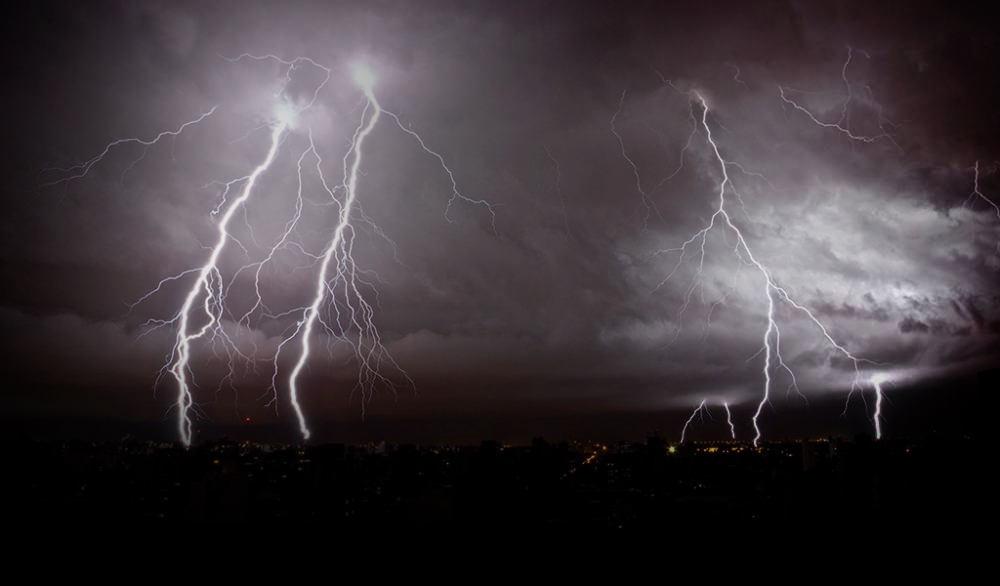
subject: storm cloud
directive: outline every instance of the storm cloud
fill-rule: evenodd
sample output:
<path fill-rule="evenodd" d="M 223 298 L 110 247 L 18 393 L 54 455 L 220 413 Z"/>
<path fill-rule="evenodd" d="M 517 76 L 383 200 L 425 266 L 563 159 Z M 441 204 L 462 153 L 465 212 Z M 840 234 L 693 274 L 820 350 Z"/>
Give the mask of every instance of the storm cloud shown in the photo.
<path fill-rule="evenodd" d="M 998 147 L 997 36 L 984 21 L 937 3 L 898 3 L 909 13 L 857 3 L 668 3 L 419 1 L 399 2 L 39 3 L 6 18 L 5 55 L 16 55 L 5 85 L 4 215 L 0 225 L 3 283 L 0 312 L 7 383 L 1 400 L 8 419 L 56 412 L 136 420 L 169 413 L 173 390 L 157 373 L 170 354 L 173 331 L 148 327 L 173 316 L 192 280 L 178 279 L 133 307 L 163 279 L 200 265 L 213 239 L 222 183 L 246 175 L 267 151 L 267 123 L 281 90 L 308 97 L 320 74 L 304 66 L 283 86 L 286 70 L 272 60 L 234 59 L 242 54 L 310 57 L 333 71 L 314 106 L 284 143 L 237 228 L 241 246 L 230 247 L 220 266 L 232 281 L 228 327 L 241 350 L 257 357 L 226 380 L 228 355 L 211 341 L 195 347 L 200 425 L 234 423 L 246 417 L 293 427 L 283 388 L 275 410 L 267 390 L 270 360 L 297 317 L 286 315 L 235 325 L 253 301 L 249 275 L 236 270 L 265 253 L 294 211 L 299 166 L 311 131 L 325 171 L 336 178 L 365 104 L 349 73 L 353 63 L 366 62 L 376 71 L 378 100 L 446 160 L 462 193 L 494 207 L 454 202 L 449 176 L 411 136 L 384 119 L 368 140 L 359 188 L 361 208 L 378 229 L 359 222 L 354 254 L 370 285 L 363 288 L 388 352 L 415 383 L 372 398 L 375 411 L 404 413 L 441 426 L 474 415 L 514 420 L 526 413 L 593 414 L 616 412 L 682 413 L 705 399 L 733 404 L 743 432 L 761 394 L 767 300 L 762 276 L 736 249 L 735 233 L 720 226 L 706 236 L 704 260 L 678 250 L 715 212 L 722 172 L 702 129 L 696 91 L 710 105 L 707 119 L 731 177 L 729 213 L 775 281 L 819 319 L 839 345 L 901 377 L 897 389 L 930 377 L 976 372 L 997 365 L 1000 235 Z M 777 303 L 783 357 L 806 397 L 847 394 L 855 377 L 852 367 L 802 311 Z M 352 391 L 358 366 L 342 344 L 310 360 L 303 399 L 312 418 L 333 422 L 360 420 L 362 397 Z M 285 250 L 262 273 L 266 302 L 275 315 L 306 303 L 317 270 L 307 255 Z M 306 215 L 295 233 L 302 250 L 316 255 L 325 245 L 336 211 L 308 171 L 303 180 Z M 216 107 L 209 118 L 149 147 L 123 143 L 80 178 L 62 182 L 66 169 L 89 160 L 118 138 L 152 138 Z M 858 135 L 883 137 L 863 142 L 816 123 L 781 99 L 781 87 L 820 121 L 841 122 Z M 775 416 L 795 400 L 787 371 L 776 369 Z"/>

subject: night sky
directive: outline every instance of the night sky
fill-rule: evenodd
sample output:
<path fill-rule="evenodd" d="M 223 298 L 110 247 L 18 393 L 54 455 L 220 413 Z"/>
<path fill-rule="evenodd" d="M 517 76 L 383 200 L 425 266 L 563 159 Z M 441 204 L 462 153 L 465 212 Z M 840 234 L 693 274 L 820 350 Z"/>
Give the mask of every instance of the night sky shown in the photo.
<path fill-rule="evenodd" d="M 444 158 L 462 194 L 493 206 L 454 201 L 448 173 L 387 116 L 367 138 L 358 186 L 354 254 L 385 350 L 414 383 L 385 361 L 387 381 L 369 393 L 355 388 L 359 368 L 346 345 L 317 334 L 300 392 L 317 441 L 457 441 L 546 437 L 640 438 L 650 429 L 677 440 L 684 420 L 704 398 L 710 414 L 691 429 L 694 440 L 727 437 L 723 401 L 730 404 L 738 438 L 753 438 L 752 416 L 762 395 L 768 303 L 762 275 L 739 251 L 736 233 L 717 222 L 700 250 L 676 251 L 711 220 L 723 175 L 702 124 L 701 95 L 709 106 L 707 122 L 730 175 L 726 210 L 774 281 L 814 315 L 839 345 L 861 359 L 863 380 L 879 371 L 887 377 L 883 427 L 887 435 L 927 431 L 975 411 L 977 376 L 1000 363 L 1000 211 L 987 200 L 1000 203 L 1000 41 L 989 15 L 962 10 L 956 2 L 411 2 L 37 2 L 6 8 L 0 301 L 3 380 L 0 411 L 6 434 L 140 434 L 176 440 L 176 381 L 157 375 L 170 358 L 177 324 L 151 330 L 150 320 L 171 320 L 195 279 L 187 274 L 130 309 L 163 279 L 202 265 L 215 241 L 222 183 L 247 175 L 265 156 L 280 99 L 303 103 L 324 79 L 320 68 L 238 58 L 241 54 L 308 57 L 330 69 L 330 79 L 287 135 L 232 227 L 242 246 L 229 245 L 219 263 L 228 290 L 223 328 L 251 361 L 234 360 L 233 376 L 225 378 L 233 349 L 218 339 L 193 343 L 194 428 L 201 437 L 298 438 L 285 383 L 299 339 L 281 350 L 276 405 L 268 389 L 274 354 L 311 297 L 318 268 L 311 258 L 327 245 L 336 210 L 316 179 L 314 155 L 304 158 L 311 131 L 325 175 L 336 184 L 366 101 L 350 74 L 357 62 L 372 68 L 379 102 Z M 870 432 L 874 395 L 868 383 L 840 415 L 855 376 L 853 365 L 805 314 L 776 297 L 774 312 L 785 368 L 773 367 L 772 399 L 760 417 L 764 438 Z M 304 210 L 293 239 L 262 271 L 261 290 L 272 317 L 258 311 L 243 327 L 235 323 L 253 304 L 253 283 L 239 267 L 263 259 L 294 213 L 301 167 Z M 81 178 L 62 170 L 86 162 L 120 138 L 151 139 L 215 108 L 211 116 L 147 148 L 133 142 L 116 145 Z"/>

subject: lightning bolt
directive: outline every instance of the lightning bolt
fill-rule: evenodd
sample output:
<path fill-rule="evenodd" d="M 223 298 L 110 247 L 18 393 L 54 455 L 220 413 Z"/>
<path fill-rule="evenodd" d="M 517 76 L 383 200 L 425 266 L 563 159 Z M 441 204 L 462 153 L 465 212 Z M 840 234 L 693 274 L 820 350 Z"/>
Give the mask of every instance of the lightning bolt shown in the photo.
<path fill-rule="evenodd" d="M 724 64 L 733 71 L 732 81 L 742 86 L 746 89 L 749 89 L 749 87 L 744 80 L 741 79 L 741 70 L 739 66 L 731 63 Z"/>
<path fill-rule="evenodd" d="M 445 218 L 450 224 L 455 222 L 450 216 L 450 212 L 453 205 L 460 201 L 470 205 L 482 207 L 490 214 L 492 232 L 497 235 L 496 219 L 496 213 L 492 204 L 486 200 L 470 198 L 459 191 L 453 171 L 447 165 L 442 155 L 428 147 L 420 135 L 402 123 L 398 115 L 382 109 L 375 100 L 373 104 L 377 110 L 392 118 L 398 128 L 415 139 L 423 150 L 428 154 L 436 158 L 440 166 L 448 176 L 451 183 L 451 195 L 445 207 Z M 374 96 L 369 88 L 365 95 L 374 101 Z"/>
<path fill-rule="evenodd" d="M 963 205 L 971 209 L 972 204 L 976 199 L 980 199 L 992 208 L 998 220 L 1000 220 L 1000 206 L 993 200 L 984 194 L 981 188 L 980 183 L 981 176 L 980 161 L 976 160 L 973 169 L 974 175 L 973 190 L 969 195 Z M 998 164 L 994 162 L 994 165 L 986 170 L 987 174 L 995 173 Z M 1000 256 L 1000 240 L 995 245 L 995 253 Z"/>
<path fill-rule="evenodd" d="M 178 325 L 175 343 L 168 362 L 161 371 L 160 376 L 167 372 L 178 382 L 178 393 L 175 405 L 178 412 L 177 426 L 181 439 L 188 446 L 191 440 L 191 423 L 190 411 L 193 405 L 190 383 L 189 365 L 192 341 L 210 334 L 229 340 L 228 335 L 221 326 L 223 303 L 222 277 L 218 269 L 218 262 L 224 248 L 231 239 L 227 228 L 234 215 L 249 198 L 258 177 L 271 165 L 286 127 L 282 124 L 275 124 L 272 130 L 270 146 L 263 160 L 252 173 L 243 178 L 244 187 L 239 196 L 228 204 L 218 223 L 216 241 L 205 263 L 201 266 L 161 280 L 155 288 L 130 306 L 134 307 L 162 289 L 165 284 L 195 273 L 198 278 L 188 291 L 180 310 L 170 320 L 150 320 L 155 326 Z M 65 183 L 86 177 L 95 165 L 103 161 L 117 146 L 135 144 L 143 146 L 143 151 L 168 137 L 177 137 L 189 127 L 199 123 L 215 113 L 219 106 L 214 106 L 196 118 L 183 123 L 178 128 L 161 132 L 151 139 L 133 137 L 118 139 L 107 144 L 99 154 L 78 165 L 63 169 L 54 169 L 65 175 L 40 187 L 45 187 Z M 191 320 L 196 303 L 199 299 L 208 321 L 200 328 L 192 329 Z M 141 157 L 127 167 L 132 167 Z"/>
<path fill-rule="evenodd" d="M 100 153 L 84 162 L 67 168 L 53 168 L 42 170 L 48 172 L 52 172 L 63 175 L 58 178 L 40 185 L 40 188 L 50 187 L 55 185 L 67 183 L 87 176 L 92 168 L 103 160 L 117 147 L 130 144 L 136 144 L 143 147 L 143 155 L 136 159 L 127 167 L 125 172 L 137 163 L 144 156 L 147 149 L 167 137 L 175 138 L 183 133 L 188 127 L 198 124 L 215 113 L 219 106 L 214 106 L 196 118 L 183 123 L 176 129 L 161 132 L 151 139 L 143 139 L 135 137 L 118 139 L 108 143 Z"/>
<path fill-rule="evenodd" d="M 873 378 L 872 381 L 876 394 L 876 402 L 874 416 L 874 422 L 876 433 L 876 439 L 881 439 L 882 435 L 881 426 L 881 411 L 883 396 L 880 378 Z"/>
<path fill-rule="evenodd" d="M 637 165 L 627 152 L 624 140 L 617 128 L 616 122 L 622 111 L 627 93 L 627 89 L 622 91 L 618 106 L 610 121 L 611 132 L 616 138 L 619 144 L 621 155 L 628 164 L 634 177 L 636 190 L 641 195 L 641 202 L 644 208 L 643 223 L 644 228 L 648 226 L 649 219 L 653 212 L 659 213 L 655 205 L 643 187 Z M 682 154 L 681 165 L 683 164 L 683 156 Z"/>
<path fill-rule="evenodd" d="M 846 59 L 841 67 L 841 79 L 845 88 L 845 97 L 840 103 L 840 116 L 836 121 L 827 122 L 820 119 L 811 111 L 794 99 L 790 94 L 803 92 L 784 86 L 778 85 L 779 97 L 783 102 L 804 115 L 814 124 L 822 128 L 836 131 L 854 141 L 871 144 L 883 140 L 887 140 L 901 150 L 891 133 L 885 127 L 895 125 L 884 116 L 882 107 L 872 98 L 870 88 L 865 88 L 867 95 L 866 101 L 875 112 L 877 117 L 877 124 L 880 132 L 871 134 L 860 134 L 850 128 L 851 105 L 857 98 L 854 89 L 848 78 L 848 71 L 856 50 L 866 58 L 871 59 L 866 52 L 848 46 Z"/>
<path fill-rule="evenodd" d="M 703 399 L 697 407 L 686 421 L 682 429 L 680 443 L 684 444 L 687 430 L 697 415 L 701 414 L 702 419 L 707 412 L 708 414 L 707 399 Z M 728 402 L 723 402 L 723 406 L 726 413 L 728 426 L 729 424 L 732 439 L 736 440 L 735 428 Z"/>
<path fill-rule="evenodd" d="M 681 436 L 680 443 L 684 444 L 687 429 L 694 419 L 699 413 L 703 413 L 708 410 L 705 406 L 707 400 L 703 399 L 696 409 L 692 413 L 691 415 L 685 423 L 682 430 Z"/>
<path fill-rule="evenodd" d="M 348 341 L 352 346 L 361 366 L 357 386 L 364 394 L 380 382 L 392 387 L 391 381 L 381 374 L 380 364 L 387 360 L 412 386 L 413 382 L 388 353 L 372 320 L 373 308 L 364 299 L 358 287 L 358 279 L 352 255 L 354 230 L 350 223 L 358 192 L 358 176 L 363 160 L 364 144 L 383 114 L 392 118 L 401 130 L 415 139 L 423 150 L 437 160 L 451 182 L 452 192 L 445 208 L 446 221 L 453 222 L 449 214 L 452 206 L 459 201 L 485 207 L 491 218 L 491 226 L 496 234 L 496 217 L 494 208 L 486 201 L 469 198 L 459 191 L 453 172 L 439 153 L 428 147 L 420 135 L 404 125 L 396 114 L 383 109 L 374 92 L 375 76 L 371 69 L 364 65 L 356 65 L 352 70 L 354 81 L 364 94 L 366 103 L 348 151 L 343 158 L 344 180 L 340 188 L 345 194 L 331 240 L 322 256 L 312 303 L 306 307 L 291 336 L 279 346 L 278 354 L 291 338 L 300 335 L 301 344 L 297 360 L 288 378 L 290 397 L 304 440 L 311 436 L 299 398 L 299 380 L 311 354 L 310 338 L 320 318 L 320 309 L 327 295 L 339 287 L 344 289 L 347 308 L 347 320 L 359 333 L 357 342 Z M 336 332 L 328 325 L 324 324 L 328 332 L 335 336 Z"/>
<path fill-rule="evenodd" d="M 343 179 L 339 183 L 328 181 L 311 126 L 303 129 L 302 113 L 316 105 L 334 70 L 308 57 L 286 59 L 273 55 L 244 54 L 226 61 L 267 61 L 279 64 L 283 76 L 274 97 L 276 104 L 270 117 L 247 134 L 266 127 L 270 131 L 267 151 L 249 174 L 235 179 L 213 183 L 221 185 L 220 201 L 210 213 L 216 224 L 214 243 L 202 265 L 160 280 L 154 288 L 130 305 L 131 309 L 161 292 L 169 284 L 194 277 L 177 312 L 171 318 L 147 320 L 148 332 L 160 327 L 176 327 L 173 347 L 157 378 L 157 385 L 165 375 L 176 383 L 176 423 L 181 442 L 191 445 L 196 408 L 191 361 L 196 341 L 220 343 L 228 358 L 229 371 L 219 386 L 233 377 L 236 358 L 250 363 L 256 359 L 240 350 L 222 321 L 232 314 L 234 324 L 250 329 L 257 319 L 286 320 L 293 317 L 295 323 L 286 328 L 271 359 L 270 403 L 277 407 L 280 379 L 280 359 L 284 351 L 299 343 L 294 365 L 284 380 L 302 438 L 309 439 L 311 435 L 302 404 L 302 375 L 314 353 L 313 343 L 320 332 L 327 334 L 330 341 L 348 343 L 359 366 L 356 387 L 367 397 L 378 384 L 395 389 L 392 378 L 382 373 L 384 367 L 392 367 L 412 386 L 412 379 L 387 352 L 374 321 L 375 310 L 363 292 L 370 290 L 378 293 L 366 275 L 373 273 L 361 270 L 353 259 L 357 223 L 365 224 L 395 249 L 395 245 L 361 208 L 358 198 L 366 141 L 383 117 L 391 118 L 397 128 L 415 140 L 423 152 L 435 159 L 450 181 L 451 193 L 444 210 L 445 221 L 452 222 L 451 211 L 459 202 L 484 208 L 489 214 L 491 227 L 496 234 L 496 212 L 488 201 L 469 197 L 459 191 L 456 176 L 441 154 L 429 147 L 422 137 L 379 103 L 374 91 L 375 75 L 369 66 L 359 64 L 351 68 L 354 83 L 365 97 L 361 115 L 342 160 Z M 259 247 L 246 210 L 262 176 L 269 172 L 292 132 L 302 130 L 309 142 L 299 154 L 296 165 L 298 183 L 292 214 L 271 246 Z M 283 249 L 305 256 L 316 271 L 312 295 L 305 306 L 274 312 L 265 300 L 262 272 Z M 311 167 L 337 216 L 326 245 L 319 254 L 310 252 L 294 238 L 304 209 L 304 175 Z M 150 139 L 126 138 L 108 143 L 100 154 L 74 167 L 56 170 L 63 175 L 46 186 L 81 179 L 119 145 L 134 143 L 147 148 L 166 138 L 176 136 L 215 113 L 217 106 L 198 117 Z M 265 251 L 260 259 L 241 266 L 226 281 L 219 263 L 227 247 L 233 245 L 249 256 L 249 250 L 232 232 L 233 219 L 241 216 L 252 243 Z M 247 310 L 233 315 L 227 306 L 227 298 L 242 274 L 251 275 L 252 303 Z M 296 73 L 311 66 L 323 74 L 304 99 L 297 102 L 288 93 Z"/>
<path fill-rule="evenodd" d="M 248 200 L 259 177 L 270 168 L 287 127 L 285 123 L 275 123 L 272 128 L 269 148 L 264 159 L 246 178 L 239 196 L 230 203 L 219 221 L 217 240 L 207 260 L 198 271 L 198 278 L 189 290 L 181 307 L 174 319 L 179 322 L 169 372 L 177 382 L 178 390 L 176 405 L 178 412 L 178 430 L 184 445 L 190 445 L 192 436 L 192 423 L 189 412 L 193 403 L 189 379 L 189 365 L 191 354 L 191 342 L 211 333 L 227 337 L 221 323 L 224 304 L 221 272 L 218 267 L 219 258 L 230 238 L 228 226 L 233 216 Z M 202 307 L 209 321 L 198 330 L 190 331 L 193 308 L 201 297 Z"/>
<path fill-rule="evenodd" d="M 235 343 L 226 332 L 222 322 L 225 311 L 225 298 L 229 287 L 223 288 L 223 277 L 218 265 L 221 254 L 228 243 L 233 239 L 228 229 L 232 217 L 246 206 L 261 175 L 269 170 L 290 127 L 295 124 L 300 113 L 313 105 L 330 76 L 330 70 L 307 58 L 284 60 L 271 55 L 261 57 L 244 54 L 231 61 L 239 61 L 243 59 L 273 60 L 285 66 L 285 80 L 277 95 L 280 99 L 273 118 L 267 123 L 271 130 L 269 147 L 264 158 L 249 175 L 226 183 L 219 204 L 213 211 L 213 216 L 222 211 L 217 227 L 217 240 L 207 260 L 197 271 L 198 277 L 189 290 L 179 311 L 169 323 L 177 323 L 175 342 L 166 370 L 177 382 L 177 397 L 176 402 L 178 429 L 181 441 L 189 446 L 192 440 L 192 421 L 190 412 L 194 404 L 191 383 L 190 363 L 192 342 L 210 334 L 221 339 L 225 348 L 237 352 Z M 299 109 L 283 97 L 284 90 L 291 81 L 293 73 L 303 62 L 320 68 L 326 73 L 323 81 L 319 83 L 310 101 Z M 301 214 L 301 180 L 295 217 L 286 225 L 284 233 L 265 258 L 257 264 L 254 285 L 258 302 L 243 316 L 248 320 L 250 315 L 261 302 L 260 281 L 260 270 L 286 241 Z M 195 304 L 200 299 L 207 323 L 192 332 L 191 325 Z M 242 181 L 243 186 L 236 198 L 228 202 L 229 190 Z M 233 375 L 233 364 L 230 358 L 228 378 Z M 234 274 L 233 281 L 243 271 L 244 267 Z"/>
<path fill-rule="evenodd" d="M 732 420 L 732 417 L 728 402 L 724 402 L 723 405 L 725 409 L 727 417 L 727 422 L 730 428 L 731 432 L 731 436 L 735 441 L 736 437 L 735 427 Z"/>
<path fill-rule="evenodd" d="M 983 193 L 980 187 L 980 162 L 977 160 L 974 165 L 974 189 L 967 199 L 966 204 L 968 205 L 973 199 L 977 198 L 983 201 L 992 208 L 998 219 L 1000 219 L 1000 206 L 984 194 Z"/>
<path fill-rule="evenodd" d="M 876 398 L 873 419 L 874 427 L 876 435 L 876 439 L 881 439 L 882 435 L 882 414 L 883 393 L 882 384 L 893 380 L 892 376 L 886 373 L 875 373 L 868 379 L 872 385 L 875 392 Z"/>
<path fill-rule="evenodd" d="M 769 269 L 755 255 L 743 232 L 733 220 L 729 210 L 728 192 L 737 193 L 730 179 L 728 168 L 736 164 L 724 158 L 714 137 L 708 118 L 710 108 L 705 98 L 695 90 L 690 95 L 701 108 L 700 124 L 723 179 L 718 184 L 718 203 L 707 224 L 676 248 L 659 251 L 659 253 L 676 253 L 678 257 L 676 263 L 658 287 L 664 285 L 685 261 L 691 249 L 697 249 L 697 277 L 688 291 L 682 313 L 702 274 L 706 252 L 705 247 L 708 235 L 718 224 L 736 236 L 734 253 L 740 261 L 756 269 L 762 280 L 762 296 L 766 302 L 766 325 L 762 338 L 764 361 L 762 372 L 764 380 L 762 397 L 752 418 L 756 434 L 754 440 L 755 447 L 761 436 L 759 422 L 764 406 L 770 403 L 773 370 L 780 368 L 791 376 L 791 387 L 797 388 L 793 372 L 784 360 L 780 349 L 781 331 L 775 316 L 776 303 L 782 302 L 801 313 L 816 326 L 827 343 L 852 363 L 855 372 L 848 398 L 861 384 L 861 363 L 870 361 L 857 357 L 835 339 L 826 327 L 811 310 L 795 299 L 787 289 L 777 283 Z"/>
<path fill-rule="evenodd" d="M 338 221 L 333 231 L 333 236 L 322 257 L 313 301 L 305 310 L 293 336 L 301 332 L 301 347 L 298 359 L 288 378 L 290 397 L 304 439 L 309 439 L 311 434 L 299 401 L 299 378 L 310 354 L 310 337 L 319 318 L 320 308 L 328 290 L 329 273 L 332 262 L 336 259 L 334 282 L 343 281 L 345 287 L 350 288 L 362 305 L 360 318 L 352 305 L 350 319 L 360 330 L 372 332 L 375 342 L 367 352 L 359 352 L 363 375 L 379 377 L 377 368 L 372 368 L 371 357 L 383 349 L 371 319 L 371 308 L 359 293 L 350 250 L 353 244 L 354 231 L 349 224 L 353 207 L 357 198 L 358 171 L 362 162 L 364 141 L 373 130 L 381 114 L 381 109 L 372 91 L 373 76 L 368 68 L 357 68 L 354 73 L 355 80 L 362 89 L 367 100 L 359 125 L 356 129 L 349 149 L 343 160 L 345 181 L 341 186 L 346 194 L 340 209 Z"/>

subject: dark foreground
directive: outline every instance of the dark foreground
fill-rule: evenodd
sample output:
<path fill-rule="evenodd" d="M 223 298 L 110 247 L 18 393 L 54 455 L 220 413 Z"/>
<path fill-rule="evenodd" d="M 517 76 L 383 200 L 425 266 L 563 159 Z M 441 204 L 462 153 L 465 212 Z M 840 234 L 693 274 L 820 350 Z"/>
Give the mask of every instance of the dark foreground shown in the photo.
<path fill-rule="evenodd" d="M 759 450 L 742 441 L 671 445 L 652 435 L 642 444 L 548 443 L 538 438 L 529 446 L 505 446 L 488 441 L 474 447 L 362 446 L 274 446 L 223 441 L 207 443 L 188 449 L 127 439 L 111 443 L 22 441 L 6 444 L 4 481 L 0 494 L 8 523 L 31 525 L 94 523 L 180 524 L 195 523 L 306 524 L 372 528 L 418 527 L 643 529 L 693 526 L 810 524 L 815 527 L 852 526 L 863 532 L 889 526 L 930 527 L 943 523 L 976 524 L 992 516 L 982 484 L 983 468 L 994 460 L 985 445 L 962 436 L 872 441 L 867 438 L 765 443 Z"/>

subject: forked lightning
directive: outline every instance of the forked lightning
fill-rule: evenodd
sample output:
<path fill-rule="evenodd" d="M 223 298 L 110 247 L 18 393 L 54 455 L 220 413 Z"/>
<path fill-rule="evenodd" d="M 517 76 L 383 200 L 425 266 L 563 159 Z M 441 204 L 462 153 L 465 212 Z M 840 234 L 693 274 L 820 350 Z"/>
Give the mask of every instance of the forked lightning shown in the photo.
<path fill-rule="evenodd" d="M 323 170 L 324 162 L 311 127 L 301 128 L 305 113 L 319 101 L 323 90 L 333 76 L 333 70 L 306 56 L 287 60 L 274 55 L 243 55 L 227 60 L 234 63 L 246 60 L 275 62 L 283 69 L 273 111 L 264 125 L 269 130 L 268 150 L 248 175 L 223 182 L 220 203 L 210 212 L 216 223 L 216 240 L 203 264 L 162 280 L 132 307 L 163 291 L 165 285 L 195 276 L 177 312 L 170 319 L 148 321 L 152 327 L 176 327 L 173 349 L 157 380 L 166 375 L 176 383 L 175 414 L 180 441 L 189 446 L 193 439 L 194 410 L 197 405 L 193 390 L 192 358 L 195 341 L 219 342 L 229 357 L 229 373 L 226 378 L 232 378 L 235 358 L 251 361 L 258 359 L 241 351 L 223 321 L 227 320 L 249 330 L 256 318 L 284 319 L 297 316 L 293 325 L 285 330 L 272 357 L 271 404 L 277 405 L 281 380 L 279 358 L 298 339 L 298 351 L 292 368 L 284 381 L 304 440 L 312 436 L 301 401 L 303 372 L 311 358 L 313 339 L 321 328 L 330 338 L 349 344 L 359 365 L 357 385 L 366 397 L 377 385 L 393 386 L 393 379 L 382 371 L 389 366 L 411 385 L 413 381 L 387 352 L 374 321 L 374 309 L 362 293 L 373 288 L 353 259 L 356 222 L 368 225 L 377 235 L 388 238 L 358 206 L 360 176 L 364 158 L 365 141 L 384 115 L 390 117 L 398 128 L 415 140 L 423 151 L 435 158 L 451 183 L 451 194 L 445 207 L 445 220 L 453 221 L 450 212 L 457 201 L 482 207 L 489 213 L 491 226 L 496 233 L 496 212 L 487 201 L 467 197 L 459 191 L 454 173 L 439 153 L 431 149 L 417 132 L 404 125 L 398 116 L 382 108 L 374 93 L 376 79 L 372 68 L 362 63 L 350 68 L 353 81 L 364 97 L 364 108 L 342 160 L 343 179 L 332 188 Z M 298 185 L 293 215 L 285 223 L 279 237 L 259 260 L 243 265 L 226 280 L 219 262 L 227 246 L 233 244 L 248 252 L 230 230 L 234 217 L 245 211 L 263 174 L 277 171 L 273 168 L 281 149 L 290 143 L 290 134 L 301 131 L 309 138 L 296 160 Z M 265 302 L 261 274 L 280 250 L 292 250 L 304 256 L 317 268 L 311 299 L 304 306 L 273 312 Z M 303 215 L 303 176 L 310 162 L 326 196 L 338 212 L 327 244 L 320 253 L 309 252 L 293 237 Z M 98 155 L 72 168 L 53 170 L 61 175 L 47 186 L 83 178 L 117 146 L 135 143 L 145 148 L 181 133 L 217 112 L 215 106 L 202 115 L 151 139 L 128 138 L 112 141 Z M 252 275 L 252 306 L 235 318 L 226 304 L 230 292 L 244 272 Z M 322 74 L 304 103 L 297 103 L 288 92 L 295 75 L 308 67 Z M 247 228 L 253 239 L 253 229 L 248 222 Z"/>

